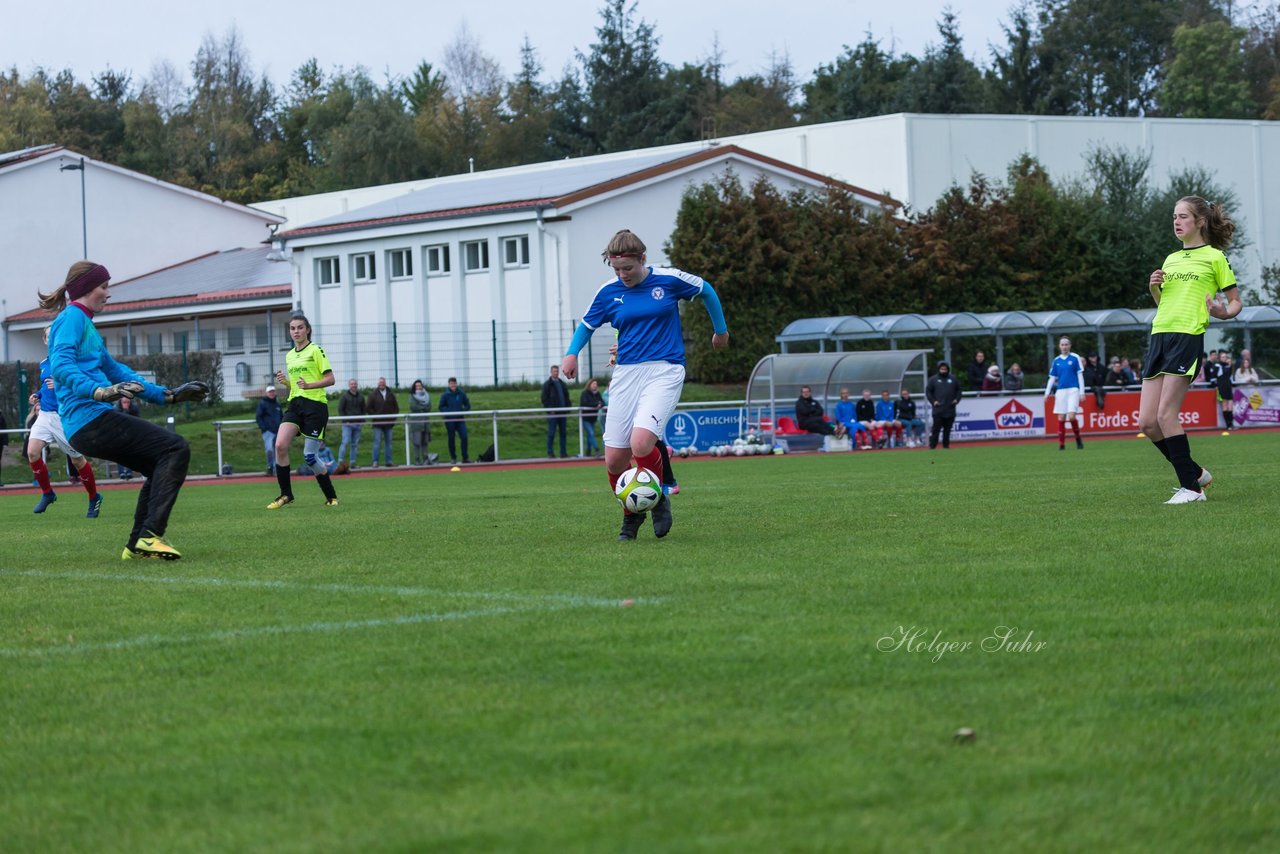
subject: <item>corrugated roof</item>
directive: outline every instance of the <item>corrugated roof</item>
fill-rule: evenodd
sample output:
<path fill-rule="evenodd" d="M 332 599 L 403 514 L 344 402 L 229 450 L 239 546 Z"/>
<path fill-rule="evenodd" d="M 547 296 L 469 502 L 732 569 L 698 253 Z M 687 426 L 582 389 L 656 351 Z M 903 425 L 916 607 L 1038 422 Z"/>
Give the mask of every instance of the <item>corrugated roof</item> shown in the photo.
<path fill-rule="evenodd" d="M 433 181 L 403 195 L 327 218 L 313 221 L 299 228 L 281 232 L 277 237 L 284 239 L 324 233 L 505 210 L 562 206 L 706 161 L 732 156 L 753 160 L 781 170 L 795 173 L 817 182 L 835 184 L 885 205 L 897 205 L 892 199 L 729 144 L 676 155 L 667 150 L 626 157 L 613 156 L 561 161 L 497 170 L 491 174 L 451 176 Z"/>
<path fill-rule="evenodd" d="M 102 314 L 109 316 L 114 313 L 188 304 L 193 305 L 281 296 L 290 301 L 292 293 L 292 268 L 290 264 L 268 260 L 269 247 L 250 247 L 217 252 L 111 285 L 111 300 Z M 8 321 L 17 322 L 47 317 L 41 309 L 35 309 L 9 317 Z"/>

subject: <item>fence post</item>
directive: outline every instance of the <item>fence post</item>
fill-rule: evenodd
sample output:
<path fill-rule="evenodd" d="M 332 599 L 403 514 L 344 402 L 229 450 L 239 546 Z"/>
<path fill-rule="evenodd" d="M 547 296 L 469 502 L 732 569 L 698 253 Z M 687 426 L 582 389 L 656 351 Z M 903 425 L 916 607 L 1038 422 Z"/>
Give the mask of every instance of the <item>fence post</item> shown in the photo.
<path fill-rule="evenodd" d="M 217 454 L 217 468 L 215 473 L 217 477 L 223 477 L 224 467 L 223 457 L 222 428 L 221 422 L 214 422 Z"/>
<path fill-rule="evenodd" d="M 493 371 L 493 383 L 496 388 L 499 383 L 496 324 L 496 319 L 491 319 L 491 343 Z"/>
<path fill-rule="evenodd" d="M 400 387 L 399 378 L 398 343 L 398 331 L 396 322 L 392 321 L 392 336 L 394 385 L 395 389 Z"/>
<path fill-rule="evenodd" d="M 498 424 L 498 413 L 496 410 L 492 412 L 492 430 L 493 436 L 494 458 L 495 463 L 500 460 Z"/>

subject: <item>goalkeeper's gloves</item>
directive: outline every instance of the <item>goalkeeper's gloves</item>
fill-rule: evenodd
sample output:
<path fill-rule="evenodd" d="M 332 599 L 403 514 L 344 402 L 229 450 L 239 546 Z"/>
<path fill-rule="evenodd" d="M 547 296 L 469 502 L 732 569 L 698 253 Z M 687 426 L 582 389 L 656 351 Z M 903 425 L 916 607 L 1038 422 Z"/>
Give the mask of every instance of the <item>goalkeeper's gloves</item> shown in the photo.
<path fill-rule="evenodd" d="M 204 400 L 210 390 L 209 386 L 205 383 L 200 381 L 191 381 L 172 389 L 165 389 L 165 398 L 167 403 L 199 402 Z"/>
<path fill-rule="evenodd" d="M 96 388 L 92 394 L 95 401 L 110 403 L 123 398 L 132 399 L 144 390 L 143 384 L 131 381 L 126 381 L 103 387 Z"/>

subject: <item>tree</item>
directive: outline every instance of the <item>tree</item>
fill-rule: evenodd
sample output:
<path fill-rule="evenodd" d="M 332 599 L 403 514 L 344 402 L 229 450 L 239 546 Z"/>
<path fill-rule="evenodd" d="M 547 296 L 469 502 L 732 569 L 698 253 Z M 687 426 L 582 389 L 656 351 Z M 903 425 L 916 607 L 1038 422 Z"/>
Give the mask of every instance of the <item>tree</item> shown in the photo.
<path fill-rule="evenodd" d="M 674 94 L 668 81 L 667 66 L 658 55 L 659 40 L 653 26 L 635 18 L 636 5 L 625 0 L 609 0 L 601 12 L 603 22 L 596 28 L 597 38 L 588 55 L 578 54 L 578 62 L 582 67 L 583 127 L 589 154 L 641 148 L 671 141 L 672 129 L 685 118 L 670 108 Z"/>
<path fill-rule="evenodd" d="M 1046 84 L 1038 34 L 1025 1 L 1022 5 L 1012 10 L 1012 24 L 1002 24 L 1006 45 L 1003 51 L 995 47 L 991 47 L 992 63 L 985 75 L 990 103 L 995 112 L 1005 114 L 1034 114 L 1044 101 Z"/>
<path fill-rule="evenodd" d="M 499 137 L 494 145 L 496 165 L 513 165 L 546 161 L 555 157 L 551 142 L 552 98 L 547 86 L 541 81 L 542 69 L 535 50 L 526 36 L 521 48 L 521 67 L 515 78 L 506 85 L 503 120 L 498 129 Z"/>
<path fill-rule="evenodd" d="M 1280 3 L 1273 3 L 1255 12 L 1250 19 L 1245 44 L 1245 79 L 1249 81 L 1251 97 L 1257 107 L 1258 115 L 1267 120 L 1280 120 Z"/>
<path fill-rule="evenodd" d="M 1173 58 L 1165 67 L 1165 77 L 1158 92 L 1158 101 L 1162 115 L 1192 118 L 1221 118 L 1236 119 L 1255 118 L 1259 113 L 1256 102 L 1251 98 L 1245 70 L 1246 59 L 1243 47 L 1246 31 L 1221 21 L 1211 21 L 1195 27 L 1180 25 L 1173 35 Z"/>
<path fill-rule="evenodd" d="M 937 27 L 942 39 L 941 44 L 928 46 L 924 56 L 911 70 L 901 83 L 899 99 L 906 111 L 926 113 L 967 113 L 982 112 L 986 107 L 981 71 L 964 54 L 956 15 L 947 7 Z"/>
<path fill-rule="evenodd" d="M 797 122 L 797 108 L 793 103 L 798 87 L 794 71 L 789 56 L 772 56 L 770 67 L 764 73 L 741 76 L 726 87 L 719 87 L 719 96 L 714 112 L 716 135 L 723 136 L 750 133 L 792 126 Z"/>
<path fill-rule="evenodd" d="M 15 66 L 8 71 L 0 74 L 0 151 L 15 151 L 54 141 L 56 137 L 56 123 L 49 105 L 49 96 L 44 75 L 34 75 L 24 81 L 19 76 Z"/>
<path fill-rule="evenodd" d="M 917 62 L 910 55 L 900 58 L 881 50 L 878 41 L 869 33 L 856 48 L 851 49 L 846 46 L 844 54 L 831 65 L 819 66 L 812 81 L 802 86 L 805 100 L 801 115 L 803 122 L 833 121 L 880 115 L 900 111 L 902 102 L 900 87 Z"/>

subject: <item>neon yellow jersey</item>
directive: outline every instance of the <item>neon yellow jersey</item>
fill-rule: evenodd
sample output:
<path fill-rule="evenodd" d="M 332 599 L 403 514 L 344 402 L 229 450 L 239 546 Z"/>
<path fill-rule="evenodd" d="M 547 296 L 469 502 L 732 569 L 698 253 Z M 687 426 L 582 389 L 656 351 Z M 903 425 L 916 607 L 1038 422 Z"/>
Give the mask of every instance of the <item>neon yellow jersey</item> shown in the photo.
<path fill-rule="evenodd" d="M 297 381 L 301 379 L 308 383 L 320 382 L 325 373 L 331 372 L 331 366 L 322 348 L 312 342 L 300 351 L 295 346 L 286 353 L 286 370 L 289 380 L 289 400 L 300 397 L 323 403 L 327 402 L 325 388 L 321 387 L 302 389 L 297 386 Z"/>
<path fill-rule="evenodd" d="M 1152 326 L 1152 333 L 1171 332 L 1199 335 L 1205 331 L 1210 318 L 1205 303 L 1206 298 L 1236 286 L 1236 279 L 1227 258 L 1219 249 L 1207 245 L 1196 248 L 1180 250 L 1169 255 L 1163 263 L 1164 279 L 1160 301 Z"/>

